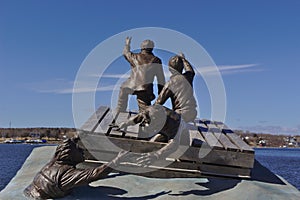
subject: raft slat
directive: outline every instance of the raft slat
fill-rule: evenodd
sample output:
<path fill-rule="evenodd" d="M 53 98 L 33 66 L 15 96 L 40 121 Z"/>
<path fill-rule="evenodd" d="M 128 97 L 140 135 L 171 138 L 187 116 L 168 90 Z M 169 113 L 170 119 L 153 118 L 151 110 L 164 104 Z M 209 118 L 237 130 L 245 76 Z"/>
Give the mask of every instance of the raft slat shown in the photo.
<path fill-rule="evenodd" d="M 144 174 L 146 173 L 139 174 L 141 175 L 149 177 L 198 177 L 205 175 L 219 176 L 228 177 L 238 177 L 249 178 L 250 170 L 249 168 L 234 167 L 217 165 L 205 163 L 197 163 L 172 160 L 173 159 L 169 159 L 162 161 L 158 161 L 145 168 L 155 169 L 155 171 L 151 171 L 151 176 Z M 97 157 L 101 155 L 101 161 L 87 160 L 86 163 L 93 163 L 93 164 L 97 163 L 101 164 L 102 163 L 106 163 L 113 159 L 118 153 L 106 152 L 93 152 Z M 131 160 L 121 163 L 120 167 L 118 167 L 118 170 L 126 170 L 130 166 L 130 171 L 134 172 L 138 172 L 140 168 L 134 163 L 134 162 L 138 156 L 137 156 Z M 175 173 L 180 172 L 180 175 Z"/>
<path fill-rule="evenodd" d="M 125 129 L 126 134 L 124 135 L 134 138 L 144 138 L 144 135 L 141 129 L 140 128 L 139 124 L 135 124 L 137 125 L 129 126 Z M 136 112 L 131 112 L 129 113 L 120 113 L 121 116 L 117 118 L 117 124 L 121 124 L 119 123 L 124 122 L 128 121 L 128 120 L 138 114 L 134 113 Z"/>
<path fill-rule="evenodd" d="M 224 124 L 220 124 L 220 121 L 218 125 L 221 129 L 222 127 L 222 132 L 237 146 L 242 150 L 240 151 L 246 151 L 252 153 L 254 153 L 254 150 L 247 144 L 236 134 Z"/>
<path fill-rule="evenodd" d="M 181 177 L 214 176 L 237 177 L 249 177 L 254 164 L 254 150 L 251 148 L 237 135 L 225 125 L 223 123 L 209 120 L 195 120 L 195 123 L 191 123 L 187 125 L 187 131 L 182 133 L 181 143 L 176 152 L 169 155 L 167 159 L 173 160 L 168 167 L 163 168 L 158 168 L 155 172 L 143 175 L 148 176 L 158 175 L 158 177 Z M 107 113 L 101 115 L 100 107 L 94 116 L 90 117 L 87 123 L 92 128 L 79 132 L 83 143 L 86 147 L 86 152 L 87 156 L 94 160 L 110 161 L 123 149 L 138 153 L 152 152 L 160 149 L 164 147 L 167 143 L 151 142 L 141 138 L 142 131 L 140 131 L 139 125 L 131 126 L 127 127 L 123 132 L 109 126 L 113 122 L 116 124 L 127 121 L 129 117 L 136 115 L 136 113 L 121 113 L 117 116 L 109 109 Z M 96 115 L 98 119 L 100 115 L 101 120 L 94 120 Z M 96 122 L 96 125 L 91 125 Z M 184 137 L 185 134 L 189 137 Z M 95 131 L 88 131 L 95 129 Z"/>
<path fill-rule="evenodd" d="M 237 135 L 233 133 L 230 133 L 226 134 L 240 149 L 242 149 L 242 152 L 246 151 L 252 153 L 254 153 L 254 150 L 250 147 Z"/>
<path fill-rule="evenodd" d="M 195 124 L 198 128 L 198 130 L 202 133 L 203 132 L 207 132 L 208 130 L 208 128 L 205 123 L 200 120 L 196 120 L 195 123 Z"/>
<path fill-rule="evenodd" d="M 247 168 L 253 168 L 254 162 L 254 154 L 246 153 L 247 152 L 228 151 L 216 149 L 210 149 L 212 148 L 205 143 L 204 143 L 201 148 L 195 147 L 189 147 L 189 148 L 180 158 L 180 159 L 197 162 L 198 163 L 209 163 L 218 165 L 222 165 L 235 166 Z"/>
<path fill-rule="evenodd" d="M 214 134 L 219 141 L 224 147 L 227 150 L 242 151 L 242 149 L 241 149 L 237 146 L 231 142 L 231 141 L 226 135 L 222 133 L 222 130 L 218 127 L 217 127 L 215 123 L 211 123 L 207 124 L 209 130 L 214 133 Z"/>
<path fill-rule="evenodd" d="M 225 148 L 225 149 L 237 151 L 242 151 L 242 149 L 241 149 L 237 146 L 231 142 L 231 141 L 227 136 L 222 133 L 214 133 L 217 139 L 218 138 L 220 142 L 221 144 L 222 142 L 222 144 Z"/>
<path fill-rule="evenodd" d="M 198 129 L 202 135 L 204 139 L 208 144 L 209 145 L 213 148 L 219 149 L 223 149 L 224 148 L 223 146 L 214 135 L 212 132 L 210 132 L 206 124 L 201 120 L 196 120 L 195 123 Z"/>
<path fill-rule="evenodd" d="M 223 145 L 220 143 L 213 133 L 208 130 L 207 132 L 203 131 L 201 131 L 201 132 L 203 136 L 203 137 L 208 144 L 213 148 L 218 149 L 224 149 Z M 199 132 L 201 128 L 198 127 Z M 198 126 L 197 122 L 196 125 Z M 199 125 L 202 126 L 204 125 Z"/>
<path fill-rule="evenodd" d="M 226 166 L 208 165 L 202 164 L 204 165 L 200 165 L 200 171 L 204 174 L 220 176 L 238 177 L 243 178 L 250 178 L 251 169 L 239 168 L 230 167 Z"/>
<path fill-rule="evenodd" d="M 94 131 L 102 120 L 103 120 L 103 118 L 107 113 L 109 111 L 109 107 L 104 106 L 100 106 L 92 116 L 84 123 L 80 129 L 86 131 L 94 132 Z"/>
<path fill-rule="evenodd" d="M 126 134 L 128 136 L 134 137 L 138 137 L 139 131 L 139 127 L 140 129 L 139 124 L 135 124 L 137 125 L 127 127 Z"/>
<path fill-rule="evenodd" d="M 201 148 L 195 147 L 190 147 L 181 155 L 180 159 L 197 162 L 198 163 L 208 163 L 220 165 L 229 165 L 233 166 L 246 167 L 250 168 L 253 167 L 254 159 L 254 155 L 252 154 L 239 152 L 211 149 L 205 142 L 203 147 L 202 145 Z M 122 149 L 128 150 L 139 153 L 152 152 L 164 147 L 166 143 L 150 142 L 151 141 L 129 139 L 118 137 L 120 138 L 111 137 L 110 135 L 107 139 L 105 135 L 95 135 L 93 136 L 81 137 L 84 144 L 87 143 L 84 141 L 88 140 L 88 146 L 93 148 L 89 148 L 88 150 L 94 152 L 99 152 L 100 155 L 102 151 L 103 152 L 113 152 L 116 154 Z M 170 154 L 169 158 L 177 159 L 177 156 Z M 112 142 L 115 146 L 111 144 Z"/>
<path fill-rule="evenodd" d="M 205 140 L 202 136 L 198 129 L 194 125 L 188 124 L 187 128 L 189 133 L 190 140 L 190 144 L 189 144 L 190 146 L 201 147 L 201 146 L 205 141 Z"/>
<path fill-rule="evenodd" d="M 122 162 L 114 172 L 122 171 L 127 170 L 129 166 L 130 167 L 133 174 L 141 175 L 145 177 L 158 178 L 167 178 L 171 177 L 176 178 L 198 178 L 203 177 L 200 171 L 198 170 L 190 170 L 178 168 L 172 166 L 162 167 L 150 165 L 150 166 L 146 168 L 154 169 L 152 171 L 144 173 L 139 173 L 137 172 L 141 169 L 134 163 L 128 163 Z M 105 161 L 102 161 L 86 160 L 81 166 L 85 167 L 85 164 L 87 167 L 91 166 L 96 167 L 109 162 Z"/>
<path fill-rule="evenodd" d="M 98 133 L 105 134 L 108 132 L 109 128 L 109 126 L 112 122 L 114 118 L 112 110 L 109 110 L 109 111 L 105 116 L 99 125 L 94 132 Z"/>
<path fill-rule="evenodd" d="M 126 133 L 127 131 L 126 135 L 129 135 L 131 137 L 135 137 L 137 138 L 139 134 L 140 130 L 140 128 L 139 124 L 138 124 L 131 126 L 127 127 Z M 135 116 L 137 113 L 133 112 L 130 112 L 129 115 L 130 115 L 129 119 Z"/>
<path fill-rule="evenodd" d="M 119 123 L 126 122 L 127 121 L 129 117 L 129 113 L 125 112 L 120 112 L 118 115 L 116 120 L 116 124 L 121 124 Z"/>

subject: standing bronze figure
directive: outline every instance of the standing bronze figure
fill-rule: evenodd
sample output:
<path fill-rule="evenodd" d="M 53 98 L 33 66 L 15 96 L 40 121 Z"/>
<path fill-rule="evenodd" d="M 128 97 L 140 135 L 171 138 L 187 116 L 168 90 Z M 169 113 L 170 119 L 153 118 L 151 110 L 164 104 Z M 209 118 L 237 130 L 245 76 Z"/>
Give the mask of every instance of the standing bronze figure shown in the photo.
<path fill-rule="evenodd" d="M 155 96 L 153 92 L 153 83 L 155 75 L 157 80 L 158 86 L 158 93 L 160 93 L 165 83 L 165 79 L 162 67 L 161 59 L 157 57 L 153 54 L 154 42 L 150 40 L 146 40 L 141 43 L 141 51 L 138 53 L 134 53 L 130 51 L 131 38 L 127 36 L 125 46 L 123 51 L 123 55 L 128 62 L 130 63 L 131 67 L 131 72 L 130 76 L 122 85 L 120 89 L 118 103 L 117 107 L 117 111 L 121 112 L 125 112 L 127 108 L 128 100 L 128 95 L 136 95 L 139 108 L 140 111 L 144 110 L 147 106 L 151 105 L 151 101 L 155 99 Z"/>
<path fill-rule="evenodd" d="M 72 138 L 65 141 L 57 147 L 55 154 L 52 160 L 42 168 L 40 172 L 37 173 L 33 181 L 24 191 L 25 196 L 34 199 L 41 199 L 58 198 L 63 197 L 70 193 L 74 187 L 85 185 L 91 182 L 99 179 L 104 178 L 112 171 L 112 167 L 118 165 L 120 158 L 127 152 L 121 152 L 115 159 L 108 163 L 100 166 L 96 168 L 88 169 L 77 169 L 76 165 L 84 161 L 83 149 L 80 148 L 77 143 L 80 138 Z"/>

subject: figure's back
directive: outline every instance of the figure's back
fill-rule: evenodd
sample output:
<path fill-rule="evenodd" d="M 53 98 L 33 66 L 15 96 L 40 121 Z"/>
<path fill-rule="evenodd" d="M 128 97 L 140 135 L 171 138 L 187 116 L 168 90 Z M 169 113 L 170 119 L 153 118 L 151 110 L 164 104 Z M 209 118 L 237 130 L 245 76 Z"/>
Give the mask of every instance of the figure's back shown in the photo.
<path fill-rule="evenodd" d="M 127 59 L 130 63 L 132 67 L 132 70 L 130 78 L 131 84 L 129 85 L 133 85 L 135 86 L 134 90 L 139 91 L 144 90 L 148 90 L 152 87 L 151 91 L 153 90 L 152 86 L 154 79 L 155 76 L 159 76 L 163 73 L 162 69 L 161 60 L 157 57 L 151 53 L 143 52 L 139 53 L 135 53 L 137 54 L 132 53 Z"/>
<path fill-rule="evenodd" d="M 67 191 L 65 192 L 60 189 L 60 180 L 58 180 L 64 172 L 68 170 L 68 166 L 61 167 L 56 164 L 57 163 L 53 163 L 49 162 L 39 173 L 37 173 L 33 181 L 24 191 L 25 195 L 30 196 L 36 198 L 46 199 L 51 198 L 56 198 L 65 196 L 68 192 Z"/>

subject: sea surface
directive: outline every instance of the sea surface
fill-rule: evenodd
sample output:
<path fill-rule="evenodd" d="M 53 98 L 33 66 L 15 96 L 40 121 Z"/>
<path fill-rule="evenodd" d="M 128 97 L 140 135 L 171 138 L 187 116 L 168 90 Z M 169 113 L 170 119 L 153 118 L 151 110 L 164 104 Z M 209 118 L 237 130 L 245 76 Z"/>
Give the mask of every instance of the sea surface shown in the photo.
<path fill-rule="evenodd" d="M 274 173 L 279 175 L 300 190 L 300 148 L 255 148 L 255 156 L 258 161 Z M 34 148 L 42 145 L 22 144 L 0 144 L 0 191 L 4 188 L 15 175 L 31 152 Z"/>
<path fill-rule="evenodd" d="M 255 148 L 255 158 L 263 165 L 271 171 L 276 174 L 282 177 L 299 190 L 300 190 L 300 148 Z"/>

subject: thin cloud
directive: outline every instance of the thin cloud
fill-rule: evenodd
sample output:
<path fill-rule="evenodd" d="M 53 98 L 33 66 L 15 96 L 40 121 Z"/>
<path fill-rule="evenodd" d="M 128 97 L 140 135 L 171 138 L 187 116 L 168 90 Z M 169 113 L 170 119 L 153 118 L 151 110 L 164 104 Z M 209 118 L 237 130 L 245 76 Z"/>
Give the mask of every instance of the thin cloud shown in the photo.
<path fill-rule="evenodd" d="M 41 83 L 35 84 L 34 83 L 35 87 L 31 85 L 31 89 L 41 93 L 69 94 L 76 93 L 94 92 L 99 91 L 112 91 L 119 88 L 120 85 L 114 85 L 100 86 L 96 88 L 85 87 L 73 89 L 74 82 L 68 80 L 62 79 L 54 79 L 56 80 L 45 81 Z M 224 75 L 258 71 L 262 71 L 262 68 L 257 68 L 258 64 L 244 64 L 242 65 L 221 65 L 217 67 L 208 66 L 204 67 L 199 67 L 195 68 L 195 72 L 199 75 L 216 75 L 220 73 Z M 123 74 L 103 74 L 100 78 L 119 79 L 127 79 L 130 75 L 128 71 L 127 73 Z M 172 75 L 168 70 L 164 70 L 164 73 L 167 80 Z M 97 77 L 97 75 L 90 75 L 90 77 Z"/>
<path fill-rule="evenodd" d="M 95 88 L 83 88 L 69 89 L 59 92 L 62 94 L 79 93 L 93 92 L 106 91 L 112 91 L 118 89 L 119 89 L 120 86 L 116 85 L 109 85 L 107 86 L 103 86 Z"/>
<path fill-rule="evenodd" d="M 121 79 L 125 79 L 130 77 L 130 74 L 104 74 L 100 77 L 103 78 L 110 78 Z M 96 75 L 91 75 L 91 77 L 99 77 Z"/>
<path fill-rule="evenodd" d="M 68 80 L 62 79 L 57 79 L 53 80 L 50 80 L 39 83 L 29 84 L 28 86 L 30 89 L 35 91 L 39 93 L 45 93 L 64 94 L 83 93 L 101 91 L 112 91 L 116 89 L 119 89 L 120 85 L 113 85 L 99 86 L 96 88 L 89 87 L 85 87 L 83 82 L 83 87 L 77 88 L 73 88 L 74 82 Z"/>
<path fill-rule="evenodd" d="M 261 120 L 259 121 L 258 122 L 258 123 L 263 124 L 269 122 L 265 120 Z"/>
<path fill-rule="evenodd" d="M 51 89 L 37 90 L 38 92 L 43 93 L 48 93 L 65 94 L 82 93 L 94 92 L 105 91 L 112 91 L 119 88 L 119 86 L 117 85 L 109 85 L 107 86 L 103 86 L 95 88 L 84 87 L 80 88 L 73 88 L 55 89 Z"/>
<path fill-rule="evenodd" d="M 235 74 L 240 73 L 251 72 L 255 72 L 262 71 L 264 70 L 260 68 L 256 68 L 258 67 L 258 64 L 245 64 L 241 65 L 221 65 L 217 66 L 217 68 L 213 66 L 197 67 L 196 70 L 199 73 L 197 74 L 206 75 L 216 75 L 219 73 L 221 73 L 223 75 Z"/>
<path fill-rule="evenodd" d="M 239 73 L 252 72 L 256 72 L 263 71 L 263 69 L 259 68 L 258 69 L 259 64 L 245 64 L 241 65 L 220 65 L 216 67 L 215 66 L 195 67 L 195 72 L 199 75 L 216 75 L 218 72 L 222 74 L 223 75 L 235 74 Z M 106 78 L 125 79 L 127 78 L 131 75 L 128 73 L 124 74 L 104 74 L 100 77 L 102 78 Z M 166 79 L 167 78 L 171 76 L 170 72 L 167 70 L 164 71 Z M 91 75 L 92 77 L 96 77 L 98 75 Z"/>

